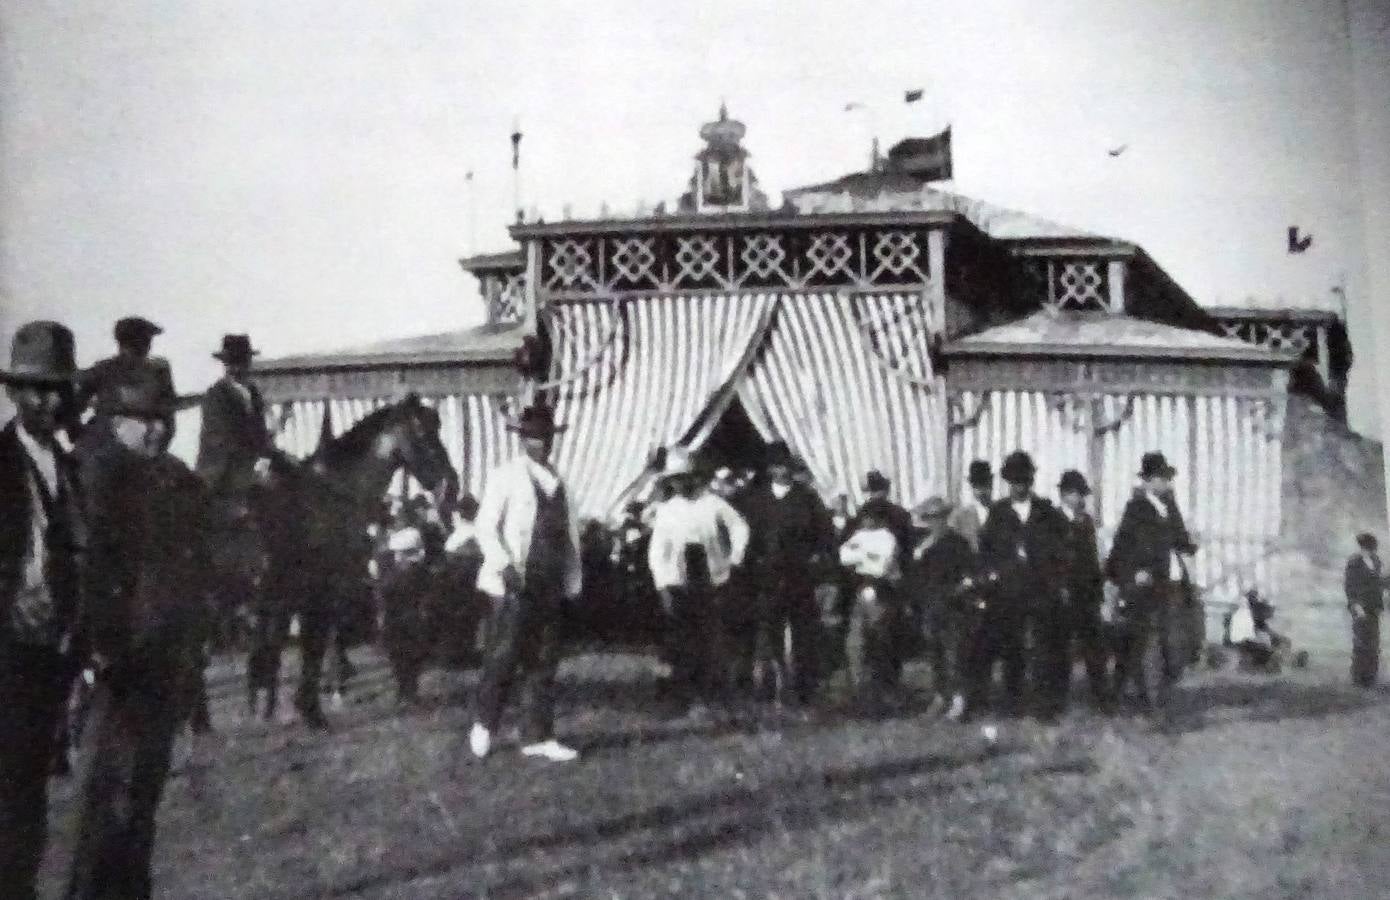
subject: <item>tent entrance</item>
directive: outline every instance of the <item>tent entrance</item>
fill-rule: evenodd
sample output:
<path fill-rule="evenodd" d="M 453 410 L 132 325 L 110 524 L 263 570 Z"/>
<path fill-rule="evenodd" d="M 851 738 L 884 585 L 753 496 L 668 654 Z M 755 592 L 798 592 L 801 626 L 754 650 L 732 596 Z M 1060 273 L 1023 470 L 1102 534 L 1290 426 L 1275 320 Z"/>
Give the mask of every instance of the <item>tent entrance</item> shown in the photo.
<path fill-rule="evenodd" d="M 728 467 L 736 471 L 748 469 L 760 471 L 764 466 L 768 445 L 754 424 L 739 398 L 734 396 L 709 432 L 703 444 L 695 455 L 697 463 L 710 472 L 722 467 Z"/>

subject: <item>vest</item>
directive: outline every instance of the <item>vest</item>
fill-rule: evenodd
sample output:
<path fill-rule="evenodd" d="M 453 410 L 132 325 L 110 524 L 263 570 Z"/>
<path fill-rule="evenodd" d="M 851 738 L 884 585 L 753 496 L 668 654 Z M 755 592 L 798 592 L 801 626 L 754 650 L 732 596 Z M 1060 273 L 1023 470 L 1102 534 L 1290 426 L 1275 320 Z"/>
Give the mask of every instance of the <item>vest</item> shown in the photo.
<path fill-rule="evenodd" d="M 533 480 L 533 489 L 536 495 L 536 514 L 526 567 L 525 578 L 527 593 L 534 597 L 555 597 L 563 594 L 565 585 L 566 555 L 569 551 L 569 513 L 565 487 L 562 482 L 558 484 L 553 495 L 547 496 Z"/>

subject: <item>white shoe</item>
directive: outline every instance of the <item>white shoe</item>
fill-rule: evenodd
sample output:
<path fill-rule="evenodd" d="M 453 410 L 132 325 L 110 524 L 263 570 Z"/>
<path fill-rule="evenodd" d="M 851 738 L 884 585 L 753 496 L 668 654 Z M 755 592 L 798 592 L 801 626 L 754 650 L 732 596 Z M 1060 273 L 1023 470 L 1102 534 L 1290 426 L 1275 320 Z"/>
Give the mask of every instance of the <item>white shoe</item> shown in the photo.
<path fill-rule="evenodd" d="M 576 750 L 560 743 L 553 738 L 544 742 L 531 744 L 522 748 L 521 753 L 528 757 L 539 757 L 555 762 L 565 762 L 572 761 L 578 758 L 579 754 Z"/>
<path fill-rule="evenodd" d="M 962 695 L 957 694 L 953 697 L 950 708 L 945 716 L 951 721 L 959 721 L 963 716 L 965 712 L 965 701 Z"/>
<path fill-rule="evenodd" d="M 490 751 L 491 741 L 490 731 L 480 723 L 475 723 L 471 730 L 469 740 L 470 748 L 475 757 L 482 759 L 486 757 Z"/>

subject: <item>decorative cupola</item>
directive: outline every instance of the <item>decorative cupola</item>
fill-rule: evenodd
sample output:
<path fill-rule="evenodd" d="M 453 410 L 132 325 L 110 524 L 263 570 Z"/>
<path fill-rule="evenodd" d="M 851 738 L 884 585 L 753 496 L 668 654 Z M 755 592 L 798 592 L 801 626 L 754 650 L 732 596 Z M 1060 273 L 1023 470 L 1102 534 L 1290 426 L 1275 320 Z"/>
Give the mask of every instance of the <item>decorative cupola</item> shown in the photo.
<path fill-rule="evenodd" d="M 769 208 L 765 194 L 757 190 L 756 179 L 747 163 L 750 153 L 740 144 L 747 128 L 744 124 L 728 116 L 727 107 L 721 102 L 718 119 L 703 125 L 699 132 L 706 145 L 694 157 L 696 164 L 689 191 L 680 198 L 681 211 L 708 214 L 736 212 L 764 211 Z"/>

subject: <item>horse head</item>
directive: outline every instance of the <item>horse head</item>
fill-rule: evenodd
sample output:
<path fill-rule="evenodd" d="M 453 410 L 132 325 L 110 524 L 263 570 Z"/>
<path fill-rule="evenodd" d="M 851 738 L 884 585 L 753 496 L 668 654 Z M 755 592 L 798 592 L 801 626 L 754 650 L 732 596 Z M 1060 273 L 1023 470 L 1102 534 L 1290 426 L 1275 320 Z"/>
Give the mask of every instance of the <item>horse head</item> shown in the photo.
<path fill-rule="evenodd" d="M 441 420 L 437 411 L 412 393 L 396 405 L 377 445 L 378 453 L 385 453 L 397 468 L 402 468 L 431 492 L 437 504 L 446 512 L 458 498 L 459 480 L 440 437 Z"/>

